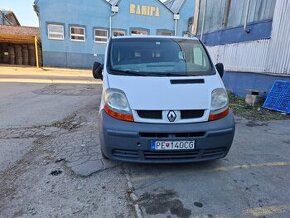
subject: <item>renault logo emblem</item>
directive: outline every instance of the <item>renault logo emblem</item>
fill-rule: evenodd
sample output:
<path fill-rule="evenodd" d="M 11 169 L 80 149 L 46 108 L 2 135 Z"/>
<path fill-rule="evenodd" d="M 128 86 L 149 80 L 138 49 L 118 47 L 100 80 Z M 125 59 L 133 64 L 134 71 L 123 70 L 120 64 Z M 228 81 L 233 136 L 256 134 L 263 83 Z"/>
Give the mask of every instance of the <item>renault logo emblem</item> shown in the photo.
<path fill-rule="evenodd" d="M 175 112 L 173 111 L 169 111 L 167 115 L 167 117 L 170 122 L 174 122 L 176 120 L 177 116 Z"/>

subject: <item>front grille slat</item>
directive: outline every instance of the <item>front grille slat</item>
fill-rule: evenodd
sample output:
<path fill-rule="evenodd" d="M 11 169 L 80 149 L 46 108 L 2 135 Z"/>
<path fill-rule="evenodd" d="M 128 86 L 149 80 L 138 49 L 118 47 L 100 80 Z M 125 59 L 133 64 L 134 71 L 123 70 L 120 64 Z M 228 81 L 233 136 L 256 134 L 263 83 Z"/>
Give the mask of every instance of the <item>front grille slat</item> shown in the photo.
<path fill-rule="evenodd" d="M 144 158 L 149 160 L 152 159 L 156 160 L 157 159 L 163 160 L 178 159 L 204 159 L 212 157 L 219 157 L 225 154 L 226 150 L 225 146 L 221 148 L 205 149 L 196 150 L 192 151 L 177 151 L 171 152 L 173 151 L 166 152 L 162 151 L 164 152 L 157 151 L 159 152 L 145 151 L 144 154 Z"/>
<path fill-rule="evenodd" d="M 213 154 L 217 153 L 224 152 L 224 148 L 219 148 L 215 149 L 212 149 L 204 150 L 203 154 Z"/>
<path fill-rule="evenodd" d="M 178 159 L 189 158 L 193 158 L 197 156 L 198 155 L 198 151 L 193 151 L 195 152 L 144 152 L 144 155 L 145 159 Z"/>
<path fill-rule="evenodd" d="M 112 155 L 118 157 L 122 158 L 135 159 L 139 157 L 138 152 L 139 151 L 129 150 L 121 150 L 115 149 L 114 151 L 113 149 Z"/>
<path fill-rule="evenodd" d="M 199 118 L 203 117 L 204 113 L 204 110 L 181 110 L 181 119 L 190 119 Z"/>
<path fill-rule="evenodd" d="M 139 133 L 140 137 L 151 138 L 167 138 L 171 137 L 182 138 L 199 137 L 201 137 L 205 135 L 205 132 L 193 132 L 177 133 L 159 133 L 141 132 Z"/>
<path fill-rule="evenodd" d="M 162 119 L 162 111 L 160 110 L 137 110 L 138 116 L 145 119 Z"/>
<path fill-rule="evenodd" d="M 166 161 L 182 159 L 193 160 L 201 160 L 209 158 L 219 158 L 223 156 L 227 152 L 227 148 L 225 147 L 219 147 L 221 148 L 199 149 L 191 151 L 141 151 L 114 149 L 111 154 L 117 158 L 134 160 L 143 158 L 143 154 L 141 158 L 141 153 L 144 154 L 144 159 L 149 161 L 151 160 L 155 160 Z"/>

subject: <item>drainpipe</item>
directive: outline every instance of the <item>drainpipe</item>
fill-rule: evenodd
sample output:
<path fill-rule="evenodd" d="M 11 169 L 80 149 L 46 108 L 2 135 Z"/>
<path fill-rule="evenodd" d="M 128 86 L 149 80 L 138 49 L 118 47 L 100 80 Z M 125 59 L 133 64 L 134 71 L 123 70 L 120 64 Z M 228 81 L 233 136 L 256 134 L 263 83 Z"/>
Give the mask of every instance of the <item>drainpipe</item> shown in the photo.
<path fill-rule="evenodd" d="M 109 27 L 110 38 L 111 36 L 112 38 L 112 17 L 117 14 L 119 9 L 117 5 L 113 6 L 112 4 L 111 11 L 112 12 L 109 18 L 109 24 L 110 22 Z"/>
<path fill-rule="evenodd" d="M 248 18 L 249 14 L 250 2 L 250 0 L 247 0 L 246 10 L 246 14 L 244 20 L 244 31 L 248 33 L 249 31 L 247 27 Z"/>
<path fill-rule="evenodd" d="M 39 56 L 38 53 L 39 55 L 38 46 L 38 40 L 36 35 L 34 38 L 35 51 L 36 61 L 36 67 L 39 68 Z"/>
<path fill-rule="evenodd" d="M 174 14 L 174 28 L 175 36 L 177 36 L 177 34 L 178 20 L 180 19 L 180 15 L 178 14 Z"/>
<path fill-rule="evenodd" d="M 110 22 L 109 27 L 109 32 L 111 38 L 112 32 L 112 18 L 115 14 L 116 13 L 112 13 L 109 18 L 109 24 Z"/>
<path fill-rule="evenodd" d="M 203 11 L 202 25 L 201 34 L 200 40 L 202 41 L 203 37 L 204 28 L 205 24 L 206 10 L 207 4 L 207 0 L 205 0 Z"/>

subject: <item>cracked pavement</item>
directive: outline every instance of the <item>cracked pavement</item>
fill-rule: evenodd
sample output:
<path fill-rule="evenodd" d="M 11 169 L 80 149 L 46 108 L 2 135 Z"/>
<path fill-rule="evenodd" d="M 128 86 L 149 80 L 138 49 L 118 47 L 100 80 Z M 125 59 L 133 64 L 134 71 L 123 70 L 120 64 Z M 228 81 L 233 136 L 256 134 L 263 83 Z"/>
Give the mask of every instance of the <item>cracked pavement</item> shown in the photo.
<path fill-rule="evenodd" d="M 0 68 L 0 76 L 4 69 L 6 75 L 17 74 L 21 78 L 21 71 L 26 74 L 33 74 L 33 79 L 59 74 L 64 78 L 65 83 L 2 83 L 0 78 L 0 217 L 115 217 L 119 218 L 132 217 L 257 217 L 290 217 L 290 211 L 290 149 L 290 120 L 265 122 L 251 121 L 238 117 L 236 119 L 237 125 L 234 143 L 228 156 L 221 160 L 202 163 L 165 165 L 134 164 L 115 162 L 103 159 L 99 147 L 97 115 L 101 91 L 101 83 L 94 83 L 88 71 L 78 71 L 50 69 L 45 72 L 31 68 Z"/>
<path fill-rule="evenodd" d="M 25 70 L 27 74 L 33 74 L 34 80 L 47 74 L 61 74 L 65 79 L 66 84 L 38 83 L 0 83 L 0 121 L 0 217 L 121 217 L 135 217 L 135 212 L 127 195 L 127 182 L 122 165 L 102 159 L 98 145 L 98 138 L 96 118 L 100 96 L 101 84 L 86 84 L 94 81 L 88 71 L 57 71 L 53 69 L 44 72 L 30 68 Z M 7 76 L 17 71 L 12 68 L 6 68 Z M 18 73 L 20 68 L 16 68 Z M 78 80 L 81 84 L 76 84 Z M 72 80 L 73 84 L 68 83 Z M 0 70 L 0 74 L 4 71 Z"/>

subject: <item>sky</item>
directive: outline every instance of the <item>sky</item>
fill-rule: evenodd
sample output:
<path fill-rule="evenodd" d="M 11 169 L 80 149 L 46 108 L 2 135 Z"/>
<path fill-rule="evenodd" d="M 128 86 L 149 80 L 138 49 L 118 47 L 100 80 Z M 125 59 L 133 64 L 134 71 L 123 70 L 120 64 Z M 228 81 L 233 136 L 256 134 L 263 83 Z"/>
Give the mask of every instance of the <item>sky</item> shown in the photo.
<path fill-rule="evenodd" d="M 38 23 L 38 19 L 35 12 L 34 11 L 33 6 L 34 0 L 0 0 L 0 7 L 1 9 L 12 10 L 15 14 L 19 21 L 22 26 L 39 26 Z"/>

